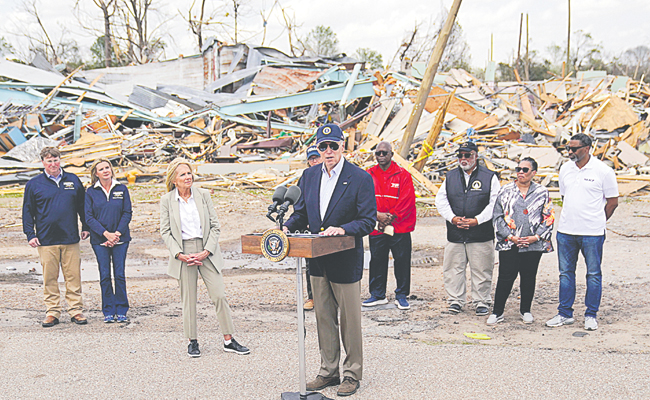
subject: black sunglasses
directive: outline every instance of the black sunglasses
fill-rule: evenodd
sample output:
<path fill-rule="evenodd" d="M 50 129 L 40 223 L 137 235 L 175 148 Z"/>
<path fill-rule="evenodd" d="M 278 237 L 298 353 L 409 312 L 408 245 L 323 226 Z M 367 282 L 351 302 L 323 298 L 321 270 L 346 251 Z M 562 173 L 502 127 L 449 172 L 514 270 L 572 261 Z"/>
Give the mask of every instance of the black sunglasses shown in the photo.
<path fill-rule="evenodd" d="M 382 157 L 386 156 L 391 152 L 385 151 L 375 151 L 375 155 L 377 156 L 381 156 Z"/>
<path fill-rule="evenodd" d="M 587 147 L 586 145 L 574 147 L 568 145 L 564 148 L 568 151 L 574 152 L 574 153 L 581 148 Z"/>
<path fill-rule="evenodd" d="M 465 158 L 467 159 L 472 158 L 473 154 L 471 153 L 458 153 L 458 158 Z"/>
<path fill-rule="evenodd" d="M 520 172 L 527 173 L 531 170 L 530 169 L 529 167 L 515 167 L 515 172 L 519 173 Z"/>
<path fill-rule="evenodd" d="M 329 146 L 333 151 L 337 151 L 339 148 L 340 147 L 338 143 L 336 142 L 323 142 L 318 145 L 318 150 L 322 152 L 325 152 Z"/>

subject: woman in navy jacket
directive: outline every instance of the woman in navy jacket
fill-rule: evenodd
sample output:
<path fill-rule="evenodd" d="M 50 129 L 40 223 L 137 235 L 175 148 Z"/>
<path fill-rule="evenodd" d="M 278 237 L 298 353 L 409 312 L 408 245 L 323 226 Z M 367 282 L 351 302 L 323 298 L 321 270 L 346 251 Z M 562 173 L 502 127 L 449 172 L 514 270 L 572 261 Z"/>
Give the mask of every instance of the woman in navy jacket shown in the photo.
<path fill-rule="evenodd" d="M 110 161 L 104 158 L 99 158 L 91 165 L 91 185 L 87 190 L 85 198 L 85 210 L 86 220 L 91 232 L 90 241 L 97 258 L 100 275 L 100 283 L 102 294 L 102 308 L 105 323 L 111 323 L 116 321 L 121 323 L 129 321 L 126 315 L 129 308 L 125 279 L 125 261 L 130 239 L 129 224 L 132 214 L 131 201 L 127 187 L 116 180 Z M 111 259 L 113 276 L 115 281 L 114 290 L 111 280 Z"/>

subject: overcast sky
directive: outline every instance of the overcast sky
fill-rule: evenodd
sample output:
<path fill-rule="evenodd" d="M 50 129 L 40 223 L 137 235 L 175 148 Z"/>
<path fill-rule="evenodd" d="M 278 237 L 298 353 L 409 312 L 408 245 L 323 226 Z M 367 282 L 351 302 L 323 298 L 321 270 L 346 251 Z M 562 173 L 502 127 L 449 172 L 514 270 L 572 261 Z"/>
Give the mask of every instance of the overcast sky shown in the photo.
<path fill-rule="evenodd" d="M 299 33 L 304 35 L 317 25 L 330 26 L 338 36 L 340 49 L 350 55 L 360 46 L 380 51 L 386 63 L 392 58 L 405 35 L 415 24 L 435 20 L 443 8 L 450 8 L 452 0 L 351 0 L 280 0 L 279 4 L 301 24 Z M 484 67 L 490 48 L 490 35 L 494 34 L 494 61 L 508 61 L 516 51 L 519 28 L 520 13 L 529 13 L 530 48 L 544 55 L 547 47 L 553 43 L 563 45 L 567 30 L 567 0 L 464 0 L 461 6 L 457 20 L 461 25 L 470 48 L 473 67 Z M 571 31 L 580 29 L 591 34 L 597 43 L 601 43 L 608 54 L 616 55 L 629 48 L 641 45 L 650 45 L 650 0 L 572 0 Z M 275 0 L 247 0 L 239 39 L 254 44 L 262 43 L 262 19 L 260 12 L 264 9 L 266 16 L 276 3 L 268 19 L 265 45 L 288 52 L 289 48 L 280 10 Z M 178 11 L 186 13 L 191 0 L 155 0 L 161 15 L 172 16 L 160 29 L 168 46 L 166 52 L 167 58 L 197 53 L 195 41 Z M 38 0 L 39 12 L 48 30 L 58 37 L 62 26 L 72 29 L 72 35 L 83 48 L 88 48 L 95 39 L 79 28 L 71 10 L 77 0 Z M 0 23 L 0 34 L 17 47 L 22 45 L 16 33 L 38 28 L 20 8 L 19 0 L 0 0 L 3 17 Z M 83 8 L 99 14 L 99 10 L 92 6 L 92 0 L 79 0 Z M 218 5 L 224 1 L 210 3 Z"/>

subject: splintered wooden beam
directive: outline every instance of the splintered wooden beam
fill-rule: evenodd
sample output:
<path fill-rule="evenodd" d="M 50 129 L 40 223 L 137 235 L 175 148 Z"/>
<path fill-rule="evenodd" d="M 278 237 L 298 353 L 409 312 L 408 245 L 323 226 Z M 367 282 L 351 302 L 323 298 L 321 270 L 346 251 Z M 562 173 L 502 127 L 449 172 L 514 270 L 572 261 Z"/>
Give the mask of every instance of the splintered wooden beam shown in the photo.
<path fill-rule="evenodd" d="M 437 112 L 437 115 L 425 141 L 422 146 L 418 155 L 417 160 L 414 164 L 414 168 L 418 171 L 422 171 L 427 159 L 435 145 L 444 124 L 445 117 L 448 108 L 455 95 L 456 89 L 454 89 L 449 95 L 443 104 Z"/>
<path fill-rule="evenodd" d="M 398 153 L 393 153 L 393 160 L 399 165 L 410 173 L 414 179 L 420 183 L 428 190 L 433 194 L 437 194 L 439 187 L 435 185 L 427 178 L 408 163 L 408 161 L 401 157 Z"/>

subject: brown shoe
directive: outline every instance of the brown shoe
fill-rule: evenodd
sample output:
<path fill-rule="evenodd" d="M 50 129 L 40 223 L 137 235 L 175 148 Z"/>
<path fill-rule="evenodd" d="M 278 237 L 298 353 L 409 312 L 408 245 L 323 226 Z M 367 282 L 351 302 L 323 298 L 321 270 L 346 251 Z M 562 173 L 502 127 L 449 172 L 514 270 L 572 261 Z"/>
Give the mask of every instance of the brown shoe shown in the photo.
<path fill-rule="evenodd" d="M 311 391 L 318 391 L 330 386 L 336 386 L 340 384 L 340 377 L 334 377 L 326 378 L 320 375 L 318 375 L 314 381 L 308 382 L 306 386 L 306 390 Z"/>
<path fill-rule="evenodd" d="M 304 304 L 303 309 L 309 311 L 313 310 L 314 306 L 314 302 L 313 299 L 308 299 Z"/>
<path fill-rule="evenodd" d="M 352 395 L 356 393 L 360 385 L 359 381 L 351 377 L 345 377 L 342 383 L 341 383 L 337 392 L 337 396 L 348 396 Z"/>
<path fill-rule="evenodd" d="M 55 325 L 59 324 L 59 319 L 53 316 L 49 315 L 42 321 L 42 327 L 47 328 L 47 327 L 51 327 Z"/>
<path fill-rule="evenodd" d="M 79 325 L 83 325 L 87 324 L 88 321 L 87 320 L 83 315 L 84 314 L 78 314 L 76 315 L 71 317 L 71 322 L 75 322 L 74 323 Z"/>

